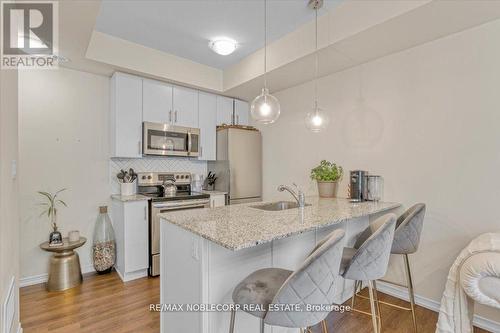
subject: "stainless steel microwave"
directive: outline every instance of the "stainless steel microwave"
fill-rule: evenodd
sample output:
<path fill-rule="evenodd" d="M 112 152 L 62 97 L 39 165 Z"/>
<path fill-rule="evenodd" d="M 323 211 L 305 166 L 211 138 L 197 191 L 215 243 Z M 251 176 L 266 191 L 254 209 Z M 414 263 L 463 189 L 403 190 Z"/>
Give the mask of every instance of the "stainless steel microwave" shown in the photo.
<path fill-rule="evenodd" d="M 183 127 L 160 123 L 143 122 L 143 154 L 148 155 L 176 156 L 199 157 L 200 137 L 200 129 L 196 128 Z"/>

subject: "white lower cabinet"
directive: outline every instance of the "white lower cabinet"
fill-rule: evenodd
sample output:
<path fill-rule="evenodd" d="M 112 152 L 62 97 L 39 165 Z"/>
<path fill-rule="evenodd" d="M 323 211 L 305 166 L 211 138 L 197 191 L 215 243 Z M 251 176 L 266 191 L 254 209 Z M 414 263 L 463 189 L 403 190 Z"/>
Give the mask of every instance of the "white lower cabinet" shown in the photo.
<path fill-rule="evenodd" d="M 120 277 L 124 282 L 147 276 L 149 264 L 148 255 L 148 201 L 131 201 L 125 202 L 117 200 L 113 200 L 112 207 L 112 215 L 113 227 L 115 231 L 117 250 L 117 255 L 115 267 Z"/>
<path fill-rule="evenodd" d="M 224 194 L 210 194 L 210 208 L 221 207 L 226 205 L 226 195 Z"/>

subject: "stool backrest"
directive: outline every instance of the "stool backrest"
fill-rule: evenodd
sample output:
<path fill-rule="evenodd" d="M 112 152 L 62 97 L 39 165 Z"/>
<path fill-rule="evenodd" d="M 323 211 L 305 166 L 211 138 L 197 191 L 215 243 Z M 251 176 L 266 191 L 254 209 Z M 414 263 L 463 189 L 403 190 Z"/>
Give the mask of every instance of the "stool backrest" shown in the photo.
<path fill-rule="evenodd" d="M 406 254 L 415 253 L 418 249 L 422 230 L 426 207 L 422 202 L 411 207 L 407 210 L 398 218 L 391 253 L 396 254 Z"/>
<path fill-rule="evenodd" d="M 338 273 L 342 254 L 343 244 L 342 240 L 345 233 L 343 230 L 335 230 L 328 237 L 315 251 L 311 253 L 300 267 L 287 279 L 273 299 L 273 304 L 298 304 L 304 307 L 308 304 L 315 305 L 329 305 L 333 304 L 335 292 L 335 282 L 338 277 Z M 265 316 L 264 320 L 267 324 L 288 327 L 301 328 L 315 325 L 324 319 L 330 311 L 326 310 L 322 311 L 304 311 L 293 312 L 284 310 L 285 311 L 269 311 Z"/>
<path fill-rule="evenodd" d="M 382 278 L 386 273 L 389 261 L 391 247 L 393 242 L 396 223 L 396 215 L 391 213 L 379 218 L 369 225 L 369 229 L 372 233 L 359 247 L 344 271 L 343 276 L 348 279 L 353 280 L 376 280 Z"/>

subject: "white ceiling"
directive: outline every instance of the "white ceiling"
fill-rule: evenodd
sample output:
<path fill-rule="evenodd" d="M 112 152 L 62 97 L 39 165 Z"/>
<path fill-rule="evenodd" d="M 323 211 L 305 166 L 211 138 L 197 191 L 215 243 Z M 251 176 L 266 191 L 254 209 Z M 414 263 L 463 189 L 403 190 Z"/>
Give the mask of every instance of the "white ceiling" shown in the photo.
<path fill-rule="evenodd" d="M 237 63 L 246 56 L 263 47 L 264 43 L 263 12 L 263 0 L 179 0 L 147 1 L 103 0 L 95 29 L 108 34 L 200 63 L 222 69 Z M 275 40 L 296 29 L 301 25 L 314 18 L 314 12 L 307 7 L 308 0 L 268 0 L 268 41 Z M 238 49 L 229 56 L 218 55 L 208 48 L 208 42 L 217 37 L 229 37 L 240 43 Z M 330 10 L 342 0 L 326 0 L 322 12 Z"/>

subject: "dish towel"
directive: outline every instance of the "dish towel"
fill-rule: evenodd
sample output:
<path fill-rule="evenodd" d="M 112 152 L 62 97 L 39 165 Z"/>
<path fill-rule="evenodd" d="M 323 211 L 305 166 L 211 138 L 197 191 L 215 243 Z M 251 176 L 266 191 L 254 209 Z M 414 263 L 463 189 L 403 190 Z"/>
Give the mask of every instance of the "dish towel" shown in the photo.
<path fill-rule="evenodd" d="M 473 333 L 472 322 L 474 306 L 474 301 L 498 308 L 500 308 L 500 298 L 496 298 L 487 290 L 481 290 L 480 281 L 487 277 L 490 287 L 485 288 L 491 290 L 491 286 L 500 285 L 500 233 L 487 233 L 481 235 L 470 242 L 467 248 L 463 249 L 451 267 L 448 276 L 444 292 L 441 301 L 441 305 L 437 324 L 436 333 Z"/>

